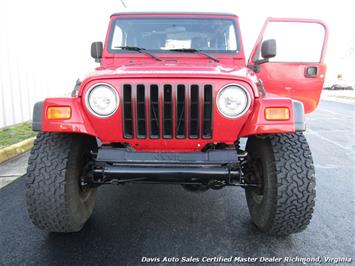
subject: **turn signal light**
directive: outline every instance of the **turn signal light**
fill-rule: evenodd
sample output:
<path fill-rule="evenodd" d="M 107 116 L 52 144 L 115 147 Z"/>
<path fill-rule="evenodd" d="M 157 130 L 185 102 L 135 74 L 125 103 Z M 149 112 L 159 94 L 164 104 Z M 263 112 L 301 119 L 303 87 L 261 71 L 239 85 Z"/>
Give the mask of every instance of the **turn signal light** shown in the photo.
<path fill-rule="evenodd" d="M 290 116 L 289 111 L 289 109 L 285 107 L 269 107 L 265 109 L 265 119 L 268 120 L 289 120 Z"/>
<path fill-rule="evenodd" d="M 70 119 L 71 115 L 71 107 L 60 107 L 57 106 L 53 107 L 48 107 L 47 110 L 47 118 L 52 120 L 59 119 Z"/>

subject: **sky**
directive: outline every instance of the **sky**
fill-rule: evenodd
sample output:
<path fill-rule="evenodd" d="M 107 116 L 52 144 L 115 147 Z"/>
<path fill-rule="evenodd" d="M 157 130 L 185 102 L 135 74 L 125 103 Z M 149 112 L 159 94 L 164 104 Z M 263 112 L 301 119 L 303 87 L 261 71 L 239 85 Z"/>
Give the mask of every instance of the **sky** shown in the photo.
<path fill-rule="evenodd" d="M 234 13 L 239 16 L 241 29 L 246 55 L 250 52 L 264 22 L 267 17 L 286 17 L 317 18 L 325 21 L 329 27 L 329 41 L 326 62 L 328 66 L 327 80 L 333 81 L 339 73 L 346 73 L 345 77 L 355 77 L 355 18 L 354 14 L 355 6 L 355 0 L 329 0 L 325 1 L 317 0 L 295 0 L 291 1 L 281 0 L 256 0 L 252 1 L 226 0 L 123 0 L 127 8 L 122 5 L 121 0 L 77 0 L 73 1 L 65 0 L 59 1 L 37 0 L 0 0 L 0 106 L 10 106 L 6 100 L 11 98 L 14 103 L 20 103 L 25 109 L 19 113 L 6 107 L 6 113 L 15 113 L 11 119 L 0 113 L 0 127 L 13 121 L 19 121 L 30 114 L 34 101 L 40 100 L 45 97 L 62 95 L 71 91 L 77 78 L 94 69 L 97 65 L 90 56 L 90 46 L 93 41 L 104 41 L 110 14 L 123 11 L 170 11 L 223 12 Z"/>
<path fill-rule="evenodd" d="M 9 61 L 19 61 L 20 65 L 30 64 L 31 66 L 51 68 L 55 74 L 61 71 L 74 73 L 79 76 L 95 66 L 88 53 L 91 41 L 103 41 L 105 36 L 110 13 L 122 11 L 179 11 L 228 12 L 237 14 L 240 18 L 241 29 L 246 53 L 248 55 L 257 37 L 266 17 L 289 17 L 316 18 L 324 20 L 329 26 L 330 36 L 326 60 L 328 64 L 334 64 L 347 54 L 351 46 L 355 48 L 355 17 L 352 12 L 355 8 L 355 0 L 324 1 L 318 0 L 302 0 L 292 1 L 270 0 L 266 1 L 214 0 L 123 0 L 127 8 L 123 6 L 120 0 L 95 1 L 91 0 L 87 1 L 80 0 L 72 1 L 55 1 L 35 0 L 31 1 L 19 0 L 5 0 L 7 12 L 2 17 L 1 25 L 8 25 L 6 36 L 7 40 L 5 50 L 11 54 Z M 4 0 L 2 0 L 0 6 L 1 8 Z"/>

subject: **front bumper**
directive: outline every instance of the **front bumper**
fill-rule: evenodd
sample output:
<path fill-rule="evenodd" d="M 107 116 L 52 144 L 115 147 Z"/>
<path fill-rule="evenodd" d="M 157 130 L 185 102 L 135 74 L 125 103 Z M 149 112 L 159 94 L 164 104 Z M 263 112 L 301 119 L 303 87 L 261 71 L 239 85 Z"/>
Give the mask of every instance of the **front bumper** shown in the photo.
<path fill-rule="evenodd" d="M 225 183 L 239 182 L 241 176 L 240 163 L 240 159 L 243 155 L 238 154 L 236 150 L 232 149 L 220 150 L 212 150 L 204 152 L 194 152 L 190 153 L 178 152 L 162 152 L 158 153 L 152 152 L 139 152 L 131 151 L 125 148 L 101 147 L 99 149 L 90 172 L 89 178 L 84 182 L 88 185 L 93 186 L 104 184 L 135 182 L 164 183 L 193 184 L 207 184 L 215 180 Z"/>

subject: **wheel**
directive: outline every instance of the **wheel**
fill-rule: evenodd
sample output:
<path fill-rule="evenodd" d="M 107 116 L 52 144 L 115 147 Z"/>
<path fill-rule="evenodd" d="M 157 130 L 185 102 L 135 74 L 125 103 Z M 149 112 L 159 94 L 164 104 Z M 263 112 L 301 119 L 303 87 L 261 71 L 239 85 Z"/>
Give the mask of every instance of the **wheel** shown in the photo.
<path fill-rule="evenodd" d="M 252 184 L 257 184 L 259 187 L 247 187 L 246 192 L 246 197 L 249 210 L 252 220 L 261 231 L 274 235 L 287 235 L 299 232 L 305 229 L 311 220 L 315 202 L 315 173 L 311 153 L 306 139 L 302 133 L 296 133 L 294 134 L 283 134 L 271 135 L 265 138 L 260 138 L 253 136 L 248 139 L 246 149 L 248 152 L 248 158 L 246 168 L 246 182 Z"/>
<path fill-rule="evenodd" d="M 94 139 L 88 136 L 77 134 L 39 133 L 34 143 L 29 159 L 29 163 L 26 175 L 26 200 L 28 213 L 34 225 L 43 230 L 50 232 L 75 232 L 80 230 L 91 215 L 95 205 L 96 189 L 89 189 L 80 187 L 80 179 L 85 173 L 84 169 L 90 157 L 90 149 L 94 148 L 96 144 Z"/>

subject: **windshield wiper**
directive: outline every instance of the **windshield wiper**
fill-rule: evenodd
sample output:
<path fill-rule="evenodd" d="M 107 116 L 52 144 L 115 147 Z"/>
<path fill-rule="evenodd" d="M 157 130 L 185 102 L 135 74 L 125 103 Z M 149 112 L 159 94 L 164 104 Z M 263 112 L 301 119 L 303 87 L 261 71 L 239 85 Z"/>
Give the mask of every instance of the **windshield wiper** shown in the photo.
<path fill-rule="evenodd" d="M 179 49 L 169 49 L 169 51 L 180 52 L 191 53 L 195 53 L 204 55 L 217 62 L 219 62 L 219 59 L 201 50 L 190 48 L 183 48 Z"/>
<path fill-rule="evenodd" d="M 150 52 L 144 48 L 137 47 L 133 46 L 118 46 L 113 48 L 119 48 L 123 50 L 134 51 L 141 53 L 144 53 L 149 55 L 159 61 L 161 61 L 163 60 L 154 54 Z"/>

